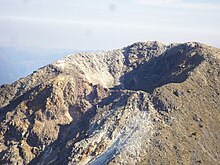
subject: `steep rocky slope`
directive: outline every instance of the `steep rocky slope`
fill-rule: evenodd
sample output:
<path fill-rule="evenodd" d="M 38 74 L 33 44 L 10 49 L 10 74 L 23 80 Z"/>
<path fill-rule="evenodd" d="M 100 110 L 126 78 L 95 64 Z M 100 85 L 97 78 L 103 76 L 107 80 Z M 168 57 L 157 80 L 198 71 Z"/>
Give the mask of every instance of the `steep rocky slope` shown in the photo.
<path fill-rule="evenodd" d="M 145 43 L 136 43 L 122 49 L 104 52 L 82 53 L 68 56 L 38 70 L 32 74 L 10 85 L 1 85 L 0 92 L 0 164 L 91 164 L 95 165 L 104 164 L 219 164 L 220 160 L 220 67 L 220 49 L 197 43 L 172 44 L 168 45 L 158 42 L 147 42 Z"/>

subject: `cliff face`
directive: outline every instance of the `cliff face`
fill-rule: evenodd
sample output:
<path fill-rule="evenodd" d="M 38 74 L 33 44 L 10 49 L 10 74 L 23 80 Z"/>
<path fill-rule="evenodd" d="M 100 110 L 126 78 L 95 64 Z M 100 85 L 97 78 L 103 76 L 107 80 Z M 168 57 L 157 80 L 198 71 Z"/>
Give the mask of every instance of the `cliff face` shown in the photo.
<path fill-rule="evenodd" d="M 220 160 L 220 67 L 220 50 L 198 43 L 173 44 L 167 45 L 157 42 L 147 42 L 145 43 L 136 43 L 122 49 L 105 52 L 85 53 L 70 55 L 38 70 L 32 74 L 10 85 L 3 85 L 0 89 L 0 164 L 81 164 L 127 164 L 218 164 Z"/>

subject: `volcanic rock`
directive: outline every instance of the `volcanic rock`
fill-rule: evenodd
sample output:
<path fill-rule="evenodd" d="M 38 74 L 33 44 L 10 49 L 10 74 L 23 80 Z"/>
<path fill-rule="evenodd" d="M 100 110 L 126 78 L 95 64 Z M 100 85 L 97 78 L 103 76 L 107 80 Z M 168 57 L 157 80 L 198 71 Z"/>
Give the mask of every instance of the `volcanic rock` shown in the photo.
<path fill-rule="evenodd" d="M 9 85 L 2 85 L 0 89 L 0 164 L 37 164 L 41 165 L 56 164 L 89 164 L 93 165 L 108 164 L 218 164 L 220 160 L 220 61 L 220 49 L 194 42 L 179 44 L 168 44 L 152 41 L 150 42 L 139 42 L 118 50 L 88 53 L 80 53 L 71 55 L 39 69 L 32 74 Z"/>

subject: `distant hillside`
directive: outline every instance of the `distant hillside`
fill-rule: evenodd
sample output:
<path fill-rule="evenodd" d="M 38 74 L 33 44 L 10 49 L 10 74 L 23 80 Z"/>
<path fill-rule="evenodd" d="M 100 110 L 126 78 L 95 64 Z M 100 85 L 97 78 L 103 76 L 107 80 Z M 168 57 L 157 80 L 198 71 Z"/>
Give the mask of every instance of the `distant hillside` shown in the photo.
<path fill-rule="evenodd" d="M 46 49 L 34 47 L 22 48 L 4 47 L 0 47 L 0 85 L 3 84 L 11 83 L 17 80 L 22 77 L 24 77 L 41 67 L 42 67 L 52 62 L 61 58 L 65 55 L 72 53 L 80 52 L 81 51 L 66 49 Z"/>

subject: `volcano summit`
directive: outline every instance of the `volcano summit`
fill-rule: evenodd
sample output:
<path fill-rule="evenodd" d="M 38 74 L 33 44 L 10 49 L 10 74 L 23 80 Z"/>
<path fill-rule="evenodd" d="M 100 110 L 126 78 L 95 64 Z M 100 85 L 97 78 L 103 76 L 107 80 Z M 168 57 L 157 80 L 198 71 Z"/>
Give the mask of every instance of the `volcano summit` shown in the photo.
<path fill-rule="evenodd" d="M 93 165 L 108 164 L 197 164 L 218 164 L 220 160 L 220 49 L 194 42 L 169 44 L 153 41 L 149 42 L 139 42 L 118 50 L 89 53 L 81 53 L 67 56 L 34 72 L 30 75 L 11 84 L 2 85 L 0 89 L 0 164 L 31 164 L 35 165 L 62 164 L 89 164 Z"/>

